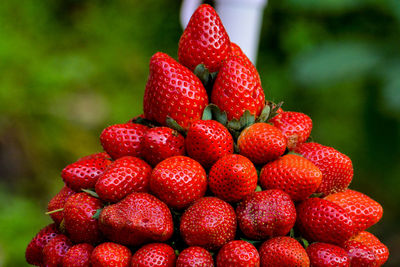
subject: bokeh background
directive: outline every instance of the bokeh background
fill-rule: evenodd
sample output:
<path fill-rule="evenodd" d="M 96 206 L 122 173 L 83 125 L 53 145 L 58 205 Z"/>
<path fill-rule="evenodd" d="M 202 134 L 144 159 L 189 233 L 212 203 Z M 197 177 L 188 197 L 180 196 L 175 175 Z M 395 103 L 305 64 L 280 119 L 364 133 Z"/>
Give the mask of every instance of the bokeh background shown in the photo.
<path fill-rule="evenodd" d="M 179 21 L 180 1 L 138 0 L 1 0 L 0 8 L 0 266 L 25 266 L 24 253 L 26 245 L 39 229 L 51 221 L 44 213 L 49 200 L 62 186 L 60 171 L 64 166 L 82 156 L 102 150 L 97 139 L 102 129 L 111 124 L 124 122 L 141 112 L 144 89 L 148 73 L 148 62 L 153 52 L 163 51 L 176 58 L 178 41 L 182 31 Z M 385 211 L 382 221 L 371 229 L 390 249 L 391 256 L 386 266 L 400 266 L 400 197 L 400 3 L 396 0 L 269 0 L 264 16 L 257 67 L 268 99 L 285 102 L 284 109 L 308 113 L 314 121 L 313 138 L 320 143 L 334 147 L 352 158 L 356 170 L 351 187 L 366 193 L 381 203 Z"/>

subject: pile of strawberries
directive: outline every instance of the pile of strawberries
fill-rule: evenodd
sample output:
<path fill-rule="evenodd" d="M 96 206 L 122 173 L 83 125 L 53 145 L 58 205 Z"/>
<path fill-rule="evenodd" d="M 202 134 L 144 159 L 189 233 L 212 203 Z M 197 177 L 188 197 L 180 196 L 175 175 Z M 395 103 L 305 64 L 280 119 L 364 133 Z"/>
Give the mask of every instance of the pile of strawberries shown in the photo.
<path fill-rule="evenodd" d="M 84 157 L 64 168 L 61 173 L 65 186 L 48 203 L 48 213 L 55 222 L 41 229 L 26 248 L 26 259 L 29 264 L 40 266 L 286 266 L 382 266 L 389 256 L 388 248 L 366 230 L 381 219 L 383 211 L 381 205 L 363 193 L 348 189 L 353 177 L 353 167 L 350 158 L 333 148 L 309 141 L 312 125 L 310 117 L 302 113 L 282 110 L 281 105 L 266 101 L 257 70 L 237 45 L 231 42 L 215 10 L 210 5 L 201 5 L 194 13 L 179 42 L 178 62 L 166 54 L 158 52 L 152 56 L 143 104 L 144 113 L 126 123 L 109 126 L 101 132 L 100 141 L 105 151 Z"/>

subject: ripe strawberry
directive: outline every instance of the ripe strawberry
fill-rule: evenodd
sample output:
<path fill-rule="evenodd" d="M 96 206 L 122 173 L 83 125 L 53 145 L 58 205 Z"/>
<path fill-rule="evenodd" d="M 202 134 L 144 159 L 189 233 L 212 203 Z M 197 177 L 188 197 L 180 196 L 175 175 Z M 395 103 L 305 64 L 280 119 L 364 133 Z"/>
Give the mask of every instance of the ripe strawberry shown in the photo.
<path fill-rule="evenodd" d="M 236 43 L 231 42 L 231 55 L 235 55 L 242 58 L 248 65 L 251 70 L 252 68 L 254 69 L 250 71 L 258 74 L 258 73 L 255 67 L 251 61 L 250 60 Z"/>
<path fill-rule="evenodd" d="M 158 164 L 153 171 L 150 180 L 150 189 L 154 194 L 171 208 L 180 209 L 187 207 L 196 200 L 204 196 L 207 188 L 207 178 L 206 173 L 202 166 L 197 161 L 185 156 L 176 156 L 167 159 Z"/>
<path fill-rule="evenodd" d="M 360 267 L 372 267 L 377 266 L 377 260 L 372 248 L 370 248 L 360 242 L 352 240 L 350 241 L 346 241 L 343 246 L 346 251 L 347 252 L 351 262 L 350 264 L 351 266 Z"/>
<path fill-rule="evenodd" d="M 349 239 L 360 242 L 369 248 L 371 248 L 376 258 L 377 266 L 380 266 L 384 264 L 387 260 L 389 256 L 389 251 L 387 247 L 374 235 L 368 232 L 364 231 L 363 231 L 354 236 Z"/>
<path fill-rule="evenodd" d="M 289 194 L 293 201 L 300 201 L 306 199 L 313 193 L 314 193 L 321 183 L 322 175 L 321 171 L 310 161 L 300 156 L 292 154 L 288 154 L 274 161 L 267 163 L 262 169 L 260 175 L 260 184 L 263 189 L 280 189 Z"/>
<path fill-rule="evenodd" d="M 149 192 L 149 183 L 152 169 L 146 162 L 138 158 L 129 156 L 118 158 L 118 159 L 112 163 L 98 180 L 95 186 L 95 192 L 99 195 L 100 199 L 106 202 L 116 202 L 122 199 L 132 192 Z"/>
<path fill-rule="evenodd" d="M 55 223 L 48 225 L 40 230 L 30 242 L 27 247 L 25 252 L 25 256 L 27 263 L 32 264 L 30 265 L 42 266 L 44 262 L 43 257 L 43 249 L 47 243 L 55 237 L 60 234 Z"/>
<path fill-rule="evenodd" d="M 316 267 L 350 267 L 350 260 L 348 256 L 346 251 L 342 248 L 331 244 L 318 242 L 312 244 L 307 247 L 306 251 L 308 255 L 310 260 L 311 266 Z"/>
<path fill-rule="evenodd" d="M 98 152 L 100 153 L 96 153 L 85 156 L 77 160 L 77 162 L 91 159 L 103 158 L 104 159 L 111 159 L 111 156 L 106 153 L 108 152 Z"/>
<path fill-rule="evenodd" d="M 268 240 L 263 243 L 259 249 L 261 267 L 276 267 L 291 266 L 306 267 L 310 266 L 310 261 L 308 256 L 305 250 L 298 241 L 290 237 L 283 236 L 281 237 L 276 237 Z"/>
<path fill-rule="evenodd" d="M 339 245 L 350 238 L 355 232 L 354 224 L 345 209 L 334 203 L 324 199 L 316 198 L 309 198 L 297 206 L 297 225 L 302 234 L 307 240 L 325 242 Z"/>
<path fill-rule="evenodd" d="M 140 147 L 141 153 L 142 158 L 153 166 L 157 165 L 160 162 L 167 158 L 174 156 L 185 155 L 185 141 L 184 137 L 175 130 L 167 127 L 155 127 L 148 130 L 142 139 Z"/>
<path fill-rule="evenodd" d="M 208 169 L 219 159 L 225 155 L 233 153 L 233 138 L 227 129 L 220 123 L 214 120 L 200 120 L 193 123 L 187 132 L 187 135 L 185 140 L 186 150 L 189 156 L 199 162 L 204 168 Z"/>
<path fill-rule="evenodd" d="M 181 236 L 188 246 L 200 246 L 210 250 L 215 250 L 221 247 L 226 243 L 234 239 L 237 225 L 235 212 L 229 204 L 222 200 L 215 197 L 205 197 L 198 200 L 184 212 L 181 218 L 180 231 Z"/>
<path fill-rule="evenodd" d="M 166 204 L 150 194 L 144 193 L 132 193 L 118 203 L 105 207 L 102 211 L 99 218 L 99 225 L 102 232 L 112 241 L 126 245 L 140 245 L 147 242 L 154 241 L 166 241 L 173 235 L 173 223 L 171 213 Z"/>
<path fill-rule="evenodd" d="M 287 140 L 287 145 L 290 150 L 294 149 L 298 145 L 304 143 L 309 137 L 311 133 L 312 127 L 312 121 L 310 117 L 303 113 L 286 111 L 280 113 L 276 116 L 271 119 L 270 122 L 281 131 Z"/>
<path fill-rule="evenodd" d="M 265 123 L 255 123 L 243 130 L 240 135 L 237 142 L 240 154 L 248 158 L 255 164 L 265 164 L 268 162 L 276 159 L 284 153 L 286 148 L 286 142 L 285 138 L 280 130 L 273 126 L 269 124 Z"/>
<path fill-rule="evenodd" d="M 226 59 L 230 52 L 230 42 L 229 37 L 216 11 L 210 6 L 210 5 L 204 4 L 199 6 L 192 16 L 179 41 L 178 56 L 180 63 L 193 71 L 198 64 L 203 64 L 212 72 L 218 71 L 221 65 L 222 61 Z"/>
<path fill-rule="evenodd" d="M 366 195 L 360 192 L 351 189 L 347 189 L 346 191 L 333 194 L 325 197 L 325 199 L 337 204 L 346 210 L 353 222 L 356 232 L 362 231 L 377 223 L 381 218 L 383 214 L 383 209 L 381 205 Z"/>
<path fill-rule="evenodd" d="M 259 267 L 260 265 L 260 257 L 258 252 L 256 248 L 252 244 L 245 241 L 239 240 L 235 240 L 229 242 L 222 247 L 219 251 L 216 260 L 217 266 L 232 267 L 240 266 L 245 267 L 252 267 L 250 266 Z"/>
<path fill-rule="evenodd" d="M 343 191 L 348 187 L 352 180 L 353 176 L 353 167 L 352 162 L 349 157 L 341 153 L 333 148 L 316 143 L 305 143 L 298 146 L 295 150 L 295 152 L 300 154 L 314 163 L 322 172 L 323 176 L 321 184 L 317 190 L 318 193 L 322 193 L 325 195 Z"/>
<path fill-rule="evenodd" d="M 199 79 L 189 70 L 177 62 L 172 58 L 166 54 L 158 52 L 151 57 L 150 66 L 150 71 L 148 80 L 146 86 L 143 102 L 143 106 L 144 114 L 147 119 L 156 121 L 162 125 L 166 125 L 166 120 L 168 116 L 175 120 L 179 125 L 186 129 L 190 126 L 191 123 L 201 118 L 204 109 L 208 103 L 208 98 L 206 90 Z"/>
<path fill-rule="evenodd" d="M 52 239 L 44 246 L 43 251 L 43 266 L 50 267 L 52 267 L 61 266 L 63 258 L 67 252 L 72 246 L 73 245 L 71 241 L 70 241 L 68 237 L 62 234 L 59 234 Z"/>
<path fill-rule="evenodd" d="M 74 191 L 78 192 L 82 189 L 94 188 L 95 185 L 99 177 L 102 175 L 104 171 L 111 162 L 110 160 L 100 157 L 98 158 L 91 158 L 80 160 L 74 163 L 70 164 L 63 169 L 61 175 L 66 185 Z"/>
<path fill-rule="evenodd" d="M 130 262 L 132 254 L 130 250 L 126 247 L 120 244 L 115 243 L 111 242 L 107 242 L 99 245 L 95 247 L 91 255 L 90 262 L 91 260 L 92 267 L 111 267 L 109 266 L 118 267 L 126 267 L 130 266 Z"/>
<path fill-rule="evenodd" d="M 91 244 L 86 243 L 82 243 L 73 246 L 69 249 L 63 258 L 62 262 L 62 266 L 65 267 L 90 267 L 90 257 L 92 252 L 94 248 Z"/>
<path fill-rule="evenodd" d="M 94 219 L 93 216 L 97 211 L 98 209 L 102 208 L 102 204 L 100 200 L 88 194 L 83 192 L 75 194 L 68 199 L 65 205 L 64 210 L 64 226 L 68 235 L 73 242 L 78 243 L 89 243 L 94 244 L 100 241 L 102 237 L 99 228 L 97 219 Z"/>
<path fill-rule="evenodd" d="M 141 140 L 145 133 L 149 128 L 143 125 L 127 122 L 129 123 L 118 124 L 112 125 L 108 127 L 103 130 L 100 136 L 100 142 L 104 149 L 113 159 L 117 159 L 124 156 L 132 156 L 136 157 L 140 156 L 140 146 Z"/>
<path fill-rule="evenodd" d="M 221 110 L 226 112 L 228 120 L 239 119 L 247 109 L 255 117 L 259 116 L 265 104 L 265 96 L 260 81 L 259 76 L 254 67 L 241 57 L 234 55 L 232 55 L 223 63 L 214 84 L 211 95 L 211 102 L 217 105 Z"/>
<path fill-rule="evenodd" d="M 177 259 L 176 263 L 176 267 L 214 267 L 214 261 L 212 256 L 210 252 L 205 249 L 201 247 L 196 246 L 192 246 L 185 249 L 180 253 Z"/>
<path fill-rule="evenodd" d="M 217 161 L 212 167 L 209 173 L 209 185 L 212 192 L 218 197 L 229 202 L 237 202 L 241 200 L 246 196 L 255 191 L 257 184 L 257 172 L 252 162 L 244 156 L 236 154 L 228 154 Z"/>
<path fill-rule="evenodd" d="M 76 192 L 69 188 L 68 186 L 64 185 L 62 189 L 50 200 L 48 204 L 47 209 L 48 212 L 58 210 L 64 208 L 64 206 L 68 198 L 72 195 L 76 193 Z M 58 211 L 56 212 L 48 214 L 50 215 L 50 216 L 57 225 L 61 225 L 60 224 L 64 216 L 64 211 Z"/>
<path fill-rule="evenodd" d="M 283 236 L 287 234 L 294 225 L 296 221 L 296 209 L 294 204 L 289 195 L 280 190 L 274 189 L 259 192 L 255 192 L 245 198 L 239 205 L 236 210 L 239 226 L 242 231 L 248 238 L 260 240 L 275 236 Z"/>
<path fill-rule="evenodd" d="M 137 250 L 132 257 L 131 262 L 131 267 L 143 267 L 152 266 L 157 267 L 155 266 L 166 267 L 174 267 L 176 260 L 176 256 L 173 248 L 167 244 L 161 243 L 152 243 L 144 246 Z"/>

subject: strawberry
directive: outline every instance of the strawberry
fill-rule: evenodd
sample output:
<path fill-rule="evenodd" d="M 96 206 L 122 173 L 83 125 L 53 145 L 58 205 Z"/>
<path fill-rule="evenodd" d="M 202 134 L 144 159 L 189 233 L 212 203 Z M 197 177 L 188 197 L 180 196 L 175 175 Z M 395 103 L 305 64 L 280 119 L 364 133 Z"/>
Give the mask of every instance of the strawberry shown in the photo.
<path fill-rule="evenodd" d="M 176 263 L 176 267 L 214 267 L 214 261 L 212 256 L 210 252 L 205 249 L 201 247 L 196 246 L 192 246 L 185 249 L 180 253 L 177 259 Z"/>
<path fill-rule="evenodd" d="M 27 247 L 25 252 L 25 256 L 27 263 L 37 266 L 42 266 L 43 264 L 43 249 L 46 244 L 55 237 L 60 234 L 55 223 L 48 225 L 40 230 L 30 242 Z"/>
<path fill-rule="evenodd" d="M 248 158 L 255 164 L 265 164 L 268 162 L 276 159 L 284 153 L 286 148 L 286 142 L 285 138 L 280 130 L 273 126 L 269 124 L 265 123 L 255 123 L 243 130 L 240 135 L 237 142 L 240 154 Z"/>
<path fill-rule="evenodd" d="M 274 161 L 267 163 L 262 169 L 260 175 L 260 184 L 263 189 L 280 189 L 289 194 L 293 201 L 300 201 L 306 199 L 313 193 L 314 193 L 321 183 L 322 175 L 321 171 L 310 161 L 300 156 L 292 154 L 288 154 Z"/>
<path fill-rule="evenodd" d="M 346 191 L 333 194 L 324 198 L 334 203 L 335 203 L 345 209 L 349 216 L 352 220 L 357 233 L 364 230 L 377 223 L 382 217 L 383 213 L 383 209 L 381 205 L 377 202 L 366 195 L 360 192 L 351 189 L 347 189 Z"/>
<path fill-rule="evenodd" d="M 237 202 L 241 200 L 246 196 L 255 191 L 257 184 L 257 172 L 252 162 L 244 156 L 236 154 L 228 154 L 217 161 L 212 167 L 209 173 L 209 185 L 212 192 L 218 197 L 229 202 Z"/>
<path fill-rule="evenodd" d="M 61 266 L 63 258 L 67 252 L 72 246 L 73 245 L 71 241 L 70 241 L 68 237 L 62 234 L 59 234 L 52 239 L 44 246 L 43 251 L 43 262 L 44 262 L 43 266 L 50 267 L 52 267 Z"/>
<path fill-rule="evenodd" d="M 77 160 L 77 162 L 86 160 L 91 159 L 103 158 L 104 159 L 111 159 L 111 156 L 106 153 L 108 152 L 98 152 L 100 153 L 96 153 L 85 156 Z"/>
<path fill-rule="evenodd" d="M 283 111 L 279 113 L 269 121 L 271 123 L 277 128 L 281 131 L 287 140 L 288 149 L 293 150 L 296 146 L 305 142 L 309 137 L 311 133 L 312 127 L 312 121 L 310 117 L 303 113 L 297 112 Z"/>
<path fill-rule="evenodd" d="M 233 138 L 227 129 L 220 123 L 214 120 L 200 120 L 193 123 L 187 132 L 187 135 L 185 140 L 186 150 L 189 156 L 199 162 L 204 168 L 208 169 L 219 159 L 225 155 L 233 153 Z"/>
<path fill-rule="evenodd" d="M 129 267 L 132 254 L 130 250 L 126 247 L 120 244 L 115 243 L 111 242 L 107 242 L 101 244 L 94 248 L 90 258 L 91 263 L 93 267 L 111 267 L 109 266 L 118 267 Z"/>
<path fill-rule="evenodd" d="M 154 241 L 166 241 L 173 235 L 173 223 L 171 213 L 166 204 L 155 197 L 147 193 L 132 193 L 118 203 L 105 207 L 100 214 L 99 219 L 99 225 L 102 232 L 112 241 L 126 245 L 140 245 L 147 242 Z"/>
<path fill-rule="evenodd" d="M 175 130 L 167 127 L 155 127 L 148 130 L 142 139 L 140 147 L 141 153 L 142 158 L 153 166 L 157 165 L 160 162 L 167 158 L 174 156 L 185 155 L 185 141 L 184 137 Z"/>
<path fill-rule="evenodd" d="M 240 266 L 245 267 L 251 267 L 249 266 L 260 267 L 260 257 L 258 252 L 254 245 L 242 240 L 235 240 L 229 242 L 222 247 L 219 251 L 216 260 L 217 266 L 232 267 Z"/>
<path fill-rule="evenodd" d="M 166 122 L 168 116 L 175 120 L 180 126 L 187 129 L 191 123 L 201 118 L 204 109 L 208 103 L 208 98 L 206 90 L 199 79 L 189 70 L 177 62 L 172 58 L 166 54 L 158 52 L 152 56 L 150 63 L 150 71 L 148 80 L 146 86 L 143 102 L 143 108 L 146 119 L 153 120 L 165 126 Z"/>
<path fill-rule="evenodd" d="M 308 255 L 310 260 L 311 266 L 316 267 L 350 267 L 350 260 L 348 256 L 346 251 L 342 248 L 331 244 L 318 242 L 312 244 L 307 247 L 306 251 Z"/>
<path fill-rule="evenodd" d="M 294 225 L 296 221 L 296 211 L 295 206 L 289 195 L 280 190 L 274 189 L 258 192 L 254 192 L 244 199 L 237 207 L 236 212 L 240 229 L 248 238 L 260 240 L 275 236 L 283 236 L 287 234 Z"/>
<path fill-rule="evenodd" d="M 154 169 L 151 175 L 150 182 L 150 188 L 152 193 L 168 205 L 169 207 L 177 209 L 182 209 L 187 207 L 196 200 L 204 196 L 207 188 L 207 178 L 206 173 L 202 166 L 197 161 L 185 156 L 176 156 L 167 159 L 158 164 Z"/>
<path fill-rule="evenodd" d="M 93 216 L 97 211 L 98 209 L 102 208 L 102 204 L 100 200 L 87 194 L 82 192 L 75 194 L 68 199 L 65 205 L 64 210 L 64 226 L 71 240 L 76 243 L 89 243 L 94 244 L 100 241 L 102 237 L 99 228 L 97 219 L 94 219 Z"/>
<path fill-rule="evenodd" d="M 297 225 L 301 233 L 307 240 L 325 242 L 339 245 L 350 238 L 355 232 L 354 224 L 346 210 L 334 203 L 324 199 L 316 198 L 309 198 L 297 206 Z"/>
<path fill-rule="evenodd" d="M 322 193 L 325 195 L 343 191 L 348 187 L 352 180 L 353 176 L 353 167 L 352 162 L 349 157 L 341 153 L 333 148 L 316 143 L 305 143 L 298 146 L 294 151 L 302 155 L 314 163 L 322 172 L 323 176 L 321 184 L 317 190 L 318 193 Z"/>
<path fill-rule="evenodd" d="M 161 243 L 152 243 L 144 246 L 137 250 L 132 257 L 131 262 L 131 267 L 143 267 L 152 266 L 157 267 L 155 266 L 166 267 L 174 267 L 176 260 L 176 256 L 173 248 L 167 244 Z"/>
<path fill-rule="evenodd" d="M 380 266 L 384 264 L 387 260 L 389 256 L 389 251 L 387 247 L 374 235 L 368 232 L 364 231 L 363 231 L 350 238 L 350 240 L 352 240 L 360 242 L 367 247 L 372 249 L 372 250 L 375 255 L 377 263 L 377 266 Z"/>
<path fill-rule="evenodd" d="M 348 257 L 350 258 L 350 265 L 356 267 L 371 267 L 378 266 L 377 263 L 377 259 L 372 248 L 368 247 L 362 243 L 358 241 L 352 240 L 348 241 L 346 241 L 343 246 L 347 253 L 348 253 Z"/>
<path fill-rule="evenodd" d="M 73 246 L 69 249 L 63 258 L 62 262 L 62 266 L 65 267 L 90 267 L 90 257 L 92 252 L 94 248 L 91 244 L 86 243 L 82 243 Z"/>
<path fill-rule="evenodd" d="M 200 246 L 211 250 L 215 250 L 221 247 L 226 243 L 234 239 L 237 225 L 235 211 L 227 202 L 215 197 L 205 197 L 198 200 L 184 212 L 181 218 L 180 231 L 181 236 L 188 246 Z"/>
<path fill-rule="evenodd" d="M 103 173 L 107 166 L 111 164 L 111 161 L 102 157 L 96 158 L 89 158 L 77 161 L 77 162 L 70 164 L 63 169 L 61 175 L 66 185 L 74 191 L 78 192 L 82 189 L 94 188 L 95 185 L 98 179 Z"/>
<path fill-rule="evenodd" d="M 198 64 L 203 64 L 212 72 L 218 71 L 221 65 L 222 61 L 226 59 L 230 52 L 230 42 L 229 37 L 216 11 L 209 5 L 204 4 L 199 6 L 193 14 L 179 41 L 178 54 L 179 62 L 188 68 L 193 71 Z"/>
<path fill-rule="evenodd" d="M 113 159 L 117 159 L 124 156 L 132 156 L 136 157 L 140 156 L 140 144 L 141 140 L 145 133 L 149 128 L 146 126 L 139 124 L 127 122 L 127 123 L 111 125 L 103 130 L 100 136 L 100 142 L 104 149 Z"/>
<path fill-rule="evenodd" d="M 241 58 L 246 62 L 250 69 L 254 69 L 250 71 L 258 74 L 258 73 L 255 67 L 248 57 L 245 54 L 239 46 L 235 43 L 231 42 L 231 55 L 235 55 Z"/>
<path fill-rule="evenodd" d="M 72 195 L 76 193 L 76 192 L 69 188 L 68 186 L 64 185 L 62 189 L 50 200 L 48 204 L 47 209 L 48 212 L 55 211 L 61 209 L 63 209 L 66 202 L 68 198 Z M 50 215 L 50 216 L 57 225 L 61 225 L 60 224 L 64 216 L 64 212 L 61 210 L 56 212 L 48 214 Z"/>
<path fill-rule="evenodd" d="M 106 202 L 116 202 L 122 199 L 132 192 L 149 192 L 149 183 L 152 169 L 146 162 L 138 158 L 129 156 L 125 156 L 120 158 L 119 158 L 112 163 L 98 180 L 95 186 L 95 192 L 99 195 L 100 199 Z"/>
<path fill-rule="evenodd" d="M 305 250 L 298 241 L 290 237 L 283 236 L 273 238 L 266 241 L 260 246 L 259 251 L 260 257 L 261 267 L 281 267 L 285 266 L 289 267 L 291 266 L 306 267 L 310 266 L 310 261 L 308 256 Z"/>

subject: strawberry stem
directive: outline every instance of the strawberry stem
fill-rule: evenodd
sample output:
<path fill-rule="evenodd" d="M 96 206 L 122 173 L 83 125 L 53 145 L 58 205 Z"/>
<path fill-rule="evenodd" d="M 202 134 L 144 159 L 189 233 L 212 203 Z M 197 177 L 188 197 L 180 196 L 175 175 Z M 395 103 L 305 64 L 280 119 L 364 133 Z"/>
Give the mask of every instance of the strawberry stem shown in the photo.
<path fill-rule="evenodd" d="M 48 215 L 58 212 L 62 211 L 65 209 L 63 208 L 59 208 L 61 209 L 57 209 L 50 211 L 48 211 L 44 214 Z"/>

